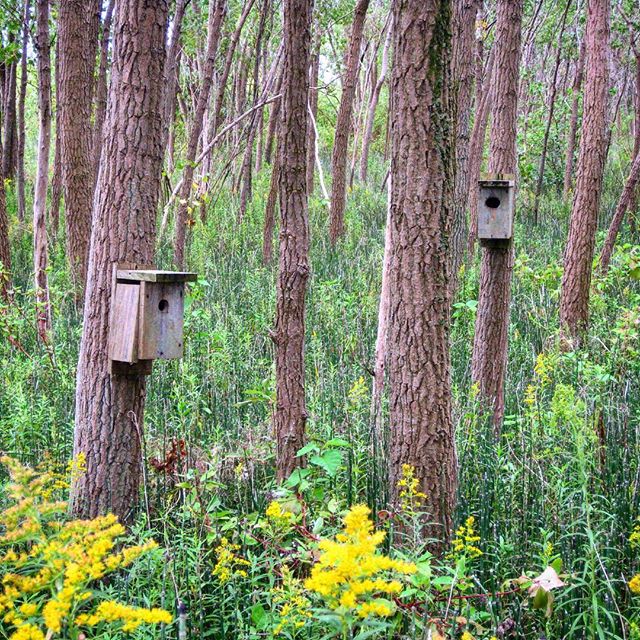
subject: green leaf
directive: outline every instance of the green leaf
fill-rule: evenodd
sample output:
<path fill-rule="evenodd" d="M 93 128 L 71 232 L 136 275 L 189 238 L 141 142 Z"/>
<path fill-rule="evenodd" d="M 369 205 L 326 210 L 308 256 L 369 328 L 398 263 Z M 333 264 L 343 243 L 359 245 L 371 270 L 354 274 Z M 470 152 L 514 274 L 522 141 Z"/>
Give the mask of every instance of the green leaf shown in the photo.
<path fill-rule="evenodd" d="M 336 450 L 328 450 L 321 455 L 317 455 L 310 458 L 310 463 L 323 468 L 329 476 L 335 475 L 339 468 L 342 462 L 342 455 L 340 451 Z"/>

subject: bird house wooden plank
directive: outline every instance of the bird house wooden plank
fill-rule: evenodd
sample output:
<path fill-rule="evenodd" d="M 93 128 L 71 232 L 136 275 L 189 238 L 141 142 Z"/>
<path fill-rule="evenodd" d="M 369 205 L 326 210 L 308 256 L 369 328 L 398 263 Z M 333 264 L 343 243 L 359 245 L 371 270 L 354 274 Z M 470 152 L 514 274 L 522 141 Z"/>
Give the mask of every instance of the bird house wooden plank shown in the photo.
<path fill-rule="evenodd" d="M 117 279 L 122 280 L 141 282 L 168 283 L 173 283 L 195 281 L 198 274 L 190 272 L 175 272 L 162 270 L 144 269 L 118 269 L 116 275 Z"/>
<path fill-rule="evenodd" d="M 183 357 L 184 284 L 180 282 L 164 283 L 141 281 L 139 337 L 139 358 L 144 359 L 176 359 Z"/>
<path fill-rule="evenodd" d="M 483 176 L 478 185 L 478 239 L 483 240 L 509 240 L 513 234 L 513 223 L 515 206 L 515 183 L 512 176 L 500 175 Z"/>
<path fill-rule="evenodd" d="M 138 361 L 138 311 L 140 295 L 140 284 L 117 283 L 112 301 L 111 324 L 109 334 L 109 356 L 111 360 L 129 363 L 134 363 Z"/>

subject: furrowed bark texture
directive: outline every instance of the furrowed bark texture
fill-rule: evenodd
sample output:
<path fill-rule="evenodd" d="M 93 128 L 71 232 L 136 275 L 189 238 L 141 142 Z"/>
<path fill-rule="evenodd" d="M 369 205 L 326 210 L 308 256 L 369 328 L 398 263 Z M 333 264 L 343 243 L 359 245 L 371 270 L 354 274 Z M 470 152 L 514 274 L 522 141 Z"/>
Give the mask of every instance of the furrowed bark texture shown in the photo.
<path fill-rule="evenodd" d="M 388 357 L 390 439 L 389 444 L 389 484 L 392 502 L 397 503 L 403 464 L 411 464 L 415 469 L 434 525 L 428 533 L 440 539 L 450 536 L 457 484 L 455 447 L 451 411 L 449 340 L 449 318 L 450 306 L 448 245 L 453 211 L 454 168 L 452 106 L 453 98 L 450 94 L 451 0 L 396 0 L 393 11 L 394 65 L 390 91 L 392 98 L 391 112 L 390 237 Z"/>
<path fill-rule="evenodd" d="M 37 0 L 36 12 L 37 28 L 36 47 L 37 53 L 39 124 L 39 136 L 37 168 L 33 210 L 33 246 L 35 286 L 37 307 L 36 311 L 38 334 L 42 342 L 47 342 L 51 324 L 51 316 L 47 273 L 48 257 L 46 219 L 46 206 L 51 130 L 51 75 L 49 29 L 49 0 Z"/>
<path fill-rule="evenodd" d="M 320 57 L 319 46 L 320 36 L 319 33 L 316 37 L 315 49 L 311 57 L 310 74 L 309 107 L 311 117 L 309 118 L 307 134 L 307 159 L 306 163 L 307 175 L 307 192 L 309 195 L 313 194 L 315 181 L 315 131 L 312 120 L 317 117 L 319 92 L 318 87 L 319 77 Z"/>
<path fill-rule="evenodd" d="M 344 213 L 346 202 L 346 180 L 347 158 L 354 99 L 356 93 L 358 74 L 360 62 L 360 52 L 369 0 L 358 0 L 355 9 L 343 78 L 341 99 L 335 128 L 334 145 L 332 155 L 332 188 L 330 210 L 330 227 L 329 232 L 331 243 L 335 244 L 344 233 Z"/>
<path fill-rule="evenodd" d="M 500 432 L 504 411 L 504 383 L 507 361 L 510 294 L 514 257 L 513 240 L 497 242 L 491 241 L 482 247 L 479 297 L 472 357 L 472 380 L 479 385 L 480 400 L 493 415 L 493 421 L 496 432 Z M 516 135 L 523 0 L 498 0 L 495 44 L 495 69 L 493 87 L 492 125 L 490 136 L 489 173 L 515 174 L 517 170 Z"/>
<path fill-rule="evenodd" d="M 453 223 L 451 249 L 451 281 L 452 291 L 455 292 L 458 274 L 466 249 L 468 229 L 467 222 L 467 208 L 470 180 L 469 165 L 471 109 L 475 71 L 474 62 L 475 24 L 480 0 L 454 0 L 452 58 L 452 74 L 456 96 L 456 171 L 454 195 Z"/>
<path fill-rule="evenodd" d="M 608 142 L 607 122 L 609 81 L 610 0 L 589 0 L 586 33 L 586 72 L 584 98 L 582 133 L 577 169 L 577 175 L 568 238 L 564 255 L 564 271 L 562 281 L 560 301 L 560 324 L 571 337 L 577 337 L 587 328 L 589 313 L 589 293 L 598 217 Z"/>
<path fill-rule="evenodd" d="M 302 461 L 295 455 L 304 444 L 307 414 L 305 400 L 304 352 L 305 322 L 305 297 L 309 271 L 309 233 L 306 176 L 309 69 L 313 0 L 284 0 L 284 38 L 285 46 L 281 109 L 282 117 L 279 130 L 280 178 L 280 210 L 279 265 L 275 328 L 274 336 L 276 352 L 276 404 L 274 422 L 277 450 L 277 476 L 279 480 L 286 479 Z"/>
<path fill-rule="evenodd" d="M 108 342 L 112 268 L 118 261 L 149 265 L 154 257 L 156 209 L 158 204 L 162 159 L 161 136 L 161 96 L 168 8 L 168 0 L 118 0 L 114 33 L 114 54 L 106 117 L 103 156 L 98 180 L 84 316 L 84 326 L 77 374 L 75 454 L 82 452 L 86 455 L 87 471 L 78 478 L 72 490 L 72 504 L 75 515 L 86 518 L 110 511 L 130 523 L 137 505 L 141 471 L 141 446 L 143 409 L 145 396 L 145 376 L 109 375 Z"/>
<path fill-rule="evenodd" d="M 16 102 L 17 80 L 16 76 L 18 67 L 15 58 L 6 69 L 7 76 L 5 88 L 3 121 L 2 124 L 4 128 L 4 153 L 2 165 L 2 171 L 5 179 L 9 179 L 13 178 L 16 172 L 17 148 L 17 117 Z M 15 40 L 14 36 L 10 33 L 8 39 L 10 43 Z"/>
<path fill-rule="evenodd" d="M 93 134 L 91 119 L 94 69 L 97 51 L 100 13 L 98 0 L 66 0 L 59 5 L 59 75 L 57 87 L 58 120 L 60 128 L 61 162 L 62 182 L 65 206 L 65 219 L 67 238 L 67 253 L 77 290 L 81 292 L 85 284 L 94 187 L 92 144 Z"/>
<path fill-rule="evenodd" d="M 5 182 L 0 176 L 0 298 L 4 301 L 8 301 L 9 297 L 9 291 L 11 287 L 11 260 L 9 236 L 9 225 L 6 204 Z M 2 141 L 0 137 L 0 166 L 2 166 L 3 152 Z"/>
<path fill-rule="evenodd" d="M 220 37 L 222 23 L 226 9 L 226 0 L 218 0 L 215 4 L 210 4 L 208 20 L 208 33 L 206 57 L 202 72 L 201 84 L 192 126 L 190 132 L 178 208 L 176 216 L 176 225 L 174 247 L 174 261 L 180 268 L 184 267 L 187 225 L 194 222 L 188 218 L 188 213 L 195 166 L 194 165 L 199 140 L 202 132 L 205 112 L 209 100 L 218 45 Z"/>

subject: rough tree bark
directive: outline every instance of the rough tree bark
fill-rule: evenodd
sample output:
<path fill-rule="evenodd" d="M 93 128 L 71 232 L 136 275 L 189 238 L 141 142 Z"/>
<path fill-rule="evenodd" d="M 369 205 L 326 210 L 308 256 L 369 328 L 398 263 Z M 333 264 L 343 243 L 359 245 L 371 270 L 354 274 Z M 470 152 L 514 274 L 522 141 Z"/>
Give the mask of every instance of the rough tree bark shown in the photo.
<path fill-rule="evenodd" d="M 308 198 L 306 188 L 306 159 L 311 21 L 313 10 L 313 0 L 284 0 L 284 48 L 283 89 L 279 135 L 280 173 L 280 245 L 275 328 L 273 335 L 276 354 L 276 404 L 274 420 L 277 454 L 277 478 L 284 481 L 301 462 L 296 453 L 304 444 L 306 419 L 304 360 L 305 314 L 305 298 L 309 269 Z"/>
<path fill-rule="evenodd" d="M 344 212 L 346 204 L 346 178 L 348 147 L 352 121 L 353 105 L 355 95 L 360 63 L 360 52 L 369 0 L 357 0 L 348 47 L 342 84 L 342 92 L 335 129 L 334 142 L 332 154 L 332 188 L 330 206 L 330 227 L 329 232 L 331 244 L 335 244 L 344 233 Z"/>
<path fill-rule="evenodd" d="M 450 302 L 448 245 L 453 212 L 454 164 L 453 97 L 450 92 L 451 0 L 398 0 L 393 4 L 394 62 L 390 91 L 391 97 L 390 245 L 388 359 L 390 441 L 389 446 L 389 483 L 392 502 L 397 503 L 403 464 L 414 466 L 433 524 L 427 532 L 438 539 L 448 538 L 451 533 L 457 483 L 454 431 L 451 414 L 449 335 Z"/>
<path fill-rule="evenodd" d="M 500 432 L 504 411 L 504 383 L 507 361 L 509 315 L 514 254 L 513 239 L 505 241 L 487 241 L 482 250 L 479 297 L 472 357 L 472 380 L 478 384 L 481 402 L 492 416 L 496 433 Z M 493 87 L 492 125 L 490 135 L 489 172 L 495 174 L 517 174 L 516 135 L 523 0 L 499 0 L 496 7 L 497 19 L 494 48 L 495 52 L 495 69 Z"/>
<path fill-rule="evenodd" d="M 106 117 L 103 159 L 97 186 L 84 317 L 84 326 L 77 374 L 75 454 L 84 453 L 88 470 L 78 478 L 72 488 L 73 513 L 81 517 L 92 517 L 110 510 L 126 522 L 130 522 L 137 506 L 141 469 L 141 445 L 145 391 L 145 377 L 140 375 L 109 375 L 108 342 L 112 268 L 118 262 L 149 264 L 154 260 L 155 224 L 162 164 L 161 133 L 161 94 L 169 0 L 118 0 L 114 33 L 113 62 Z"/>
<path fill-rule="evenodd" d="M 36 41 L 38 82 L 39 130 L 37 169 L 33 210 L 33 246 L 37 328 L 40 339 L 46 344 L 51 326 L 51 315 L 47 272 L 48 258 L 46 220 L 46 208 L 51 130 L 51 74 L 49 28 L 49 0 L 37 0 L 36 11 L 37 30 Z"/>
<path fill-rule="evenodd" d="M 60 142 L 60 108 L 57 94 L 59 83 L 59 70 L 60 66 L 59 57 L 59 38 L 56 39 L 54 74 L 54 84 L 56 88 L 55 123 L 55 133 L 54 150 L 53 173 L 51 183 L 51 200 L 49 216 L 50 218 L 50 228 L 53 238 L 57 237 L 59 229 L 60 213 L 60 208 L 62 197 L 61 143 Z"/>
<path fill-rule="evenodd" d="M 456 171 L 453 208 L 453 222 L 451 248 L 451 281 L 452 293 L 456 291 L 458 274 L 466 252 L 468 228 L 467 223 L 467 208 L 470 180 L 469 165 L 471 109 L 475 71 L 474 62 L 475 27 L 477 14 L 481 0 L 454 0 L 453 20 L 452 67 L 452 74 L 456 96 Z"/>
<path fill-rule="evenodd" d="M 572 91 L 572 105 L 566 153 L 564 178 L 563 189 L 563 201 L 567 201 L 572 188 L 576 137 L 579 111 L 580 101 L 580 95 L 584 72 L 584 65 L 586 48 L 585 47 L 585 40 L 583 37 L 580 47 L 580 51 L 576 69 Z"/>
<path fill-rule="evenodd" d="M 107 92 L 108 88 L 107 83 L 107 72 L 109 52 L 109 46 L 111 26 L 114 8 L 115 0 L 109 0 L 106 11 L 102 27 L 102 37 L 100 45 L 100 59 L 97 80 L 95 115 L 93 131 L 93 165 L 94 187 L 97 180 L 103 137 L 103 127 L 106 110 Z"/>
<path fill-rule="evenodd" d="M 577 169 L 577 177 L 568 237 L 564 257 L 564 268 L 560 299 L 560 322 L 562 329 L 575 339 L 587 328 L 589 313 L 589 298 L 595 240 L 608 141 L 608 125 L 607 112 L 609 84 L 609 38 L 610 0 L 589 0 L 586 33 L 586 70 L 582 132 Z"/>
<path fill-rule="evenodd" d="M 25 219 L 25 187 L 24 164 L 25 138 L 25 103 L 26 97 L 28 65 L 27 66 L 28 43 L 30 20 L 30 0 L 25 0 L 24 4 L 22 41 L 21 45 L 20 84 L 18 99 L 17 124 L 18 134 L 18 144 L 16 176 L 18 215 L 18 220 L 22 223 Z"/>
<path fill-rule="evenodd" d="M 206 57 L 202 70 L 200 89 L 192 124 L 189 134 L 188 144 L 178 208 L 176 216 L 176 223 L 174 247 L 174 262 L 180 267 L 184 267 L 187 224 L 191 224 L 192 220 L 188 219 L 188 212 L 191 205 L 190 201 L 194 170 L 194 162 L 201 133 L 203 128 L 204 116 L 209 100 L 218 45 L 220 37 L 222 23 L 226 10 L 226 0 L 218 0 L 209 5 L 207 46 Z"/>
<path fill-rule="evenodd" d="M 375 114 L 380 95 L 386 79 L 389 63 L 389 53 L 393 31 L 392 20 L 390 19 L 387 26 L 387 32 L 383 47 L 380 73 L 371 96 L 363 135 L 362 150 L 360 162 L 360 172 L 359 174 L 361 182 L 365 183 L 367 178 L 370 147 L 373 136 L 373 131 L 375 120 Z"/>
<path fill-rule="evenodd" d="M 538 224 L 540 198 L 542 193 L 548 146 L 550 132 L 554 114 L 558 84 L 558 75 L 562 58 L 562 42 L 565 29 L 568 12 L 572 4 L 573 0 L 567 0 L 561 21 L 558 37 L 555 63 L 554 70 L 551 82 L 549 101 L 547 108 L 547 116 L 545 130 L 543 138 L 543 145 L 538 170 L 538 175 L 534 200 L 534 207 L 533 216 L 534 224 Z"/>
<path fill-rule="evenodd" d="M 265 213 L 263 233 L 263 264 L 267 265 L 271 262 L 273 250 L 273 237 L 275 222 L 275 214 L 278 198 L 278 194 L 280 175 L 280 157 L 279 146 L 276 141 L 276 148 L 273 161 L 269 192 L 265 208 Z"/>
<path fill-rule="evenodd" d="M 61 174 L 65 206 L 65 219 L 67 238 L 67 253 L 77 291 L 83 291 L 86 275 L 94 186 L 92 146 L 93 132 L 91 121 L 94 71 L 98 42 L 100 13 L 99 0 L 66 0 L 59 5 L 58 32 L 59 75 L 57 87 L 57 101 L 60 143 Z"/>

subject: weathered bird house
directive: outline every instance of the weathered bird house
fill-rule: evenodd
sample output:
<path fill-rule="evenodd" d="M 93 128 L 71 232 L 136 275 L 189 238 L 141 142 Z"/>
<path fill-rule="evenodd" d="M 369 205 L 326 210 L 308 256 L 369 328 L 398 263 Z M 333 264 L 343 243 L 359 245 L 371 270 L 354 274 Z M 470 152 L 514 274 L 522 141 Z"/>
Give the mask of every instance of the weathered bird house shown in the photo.
<path fill-rule="evenodd" d="M 111 311 L 109 329 L 109 355 L 112 373 L 147 374 L 151 372 L 151 364 L 154 359 L 175 359 L 183 357 L 183 327 L 185 283 L 196 279 L 196 273 L 161 271 L 163 270 L 125 268 L 120 264 L 114 268 Z"/>
<path fill-rule="evenodd" d="M 496 240 L 507 240 L 512 238 L 515 203 L 515 182 L 512 175 L 497 174 L 484 176 L 479 181 L 478 200 L 478 238 L 485 241 Z"/>

